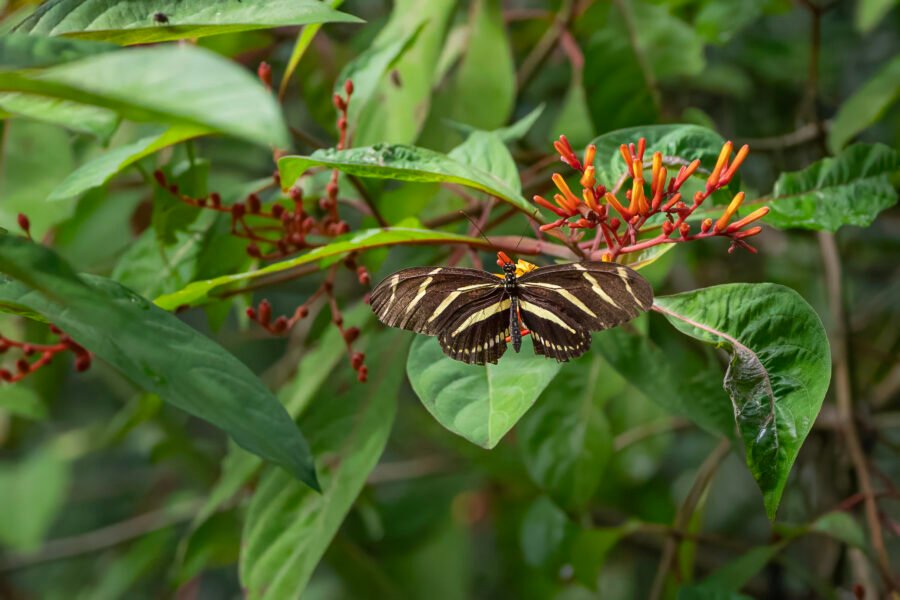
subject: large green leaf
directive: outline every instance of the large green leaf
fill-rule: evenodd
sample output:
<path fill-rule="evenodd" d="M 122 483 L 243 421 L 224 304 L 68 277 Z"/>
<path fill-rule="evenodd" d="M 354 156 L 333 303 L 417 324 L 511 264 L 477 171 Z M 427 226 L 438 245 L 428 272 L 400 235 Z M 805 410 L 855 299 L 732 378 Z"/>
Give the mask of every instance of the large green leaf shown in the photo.
<path fill-rule="evenodd" d="M 612 454 L 612 435 L 597 392 L 601 370 L 601 361 L 597 355 L 590 355 L 580 360 L 565 364 L 562 368 L 556 384 L 545 391 L 536 406 L 523 417 L 518 429 L 518 439 L 526 467 L 533 480 L 564 507 L 583 508 L 596 491 L 603 477 L 605 468 Z"/>
<path fill-rule="evenodd" d="M 767 204 L 771 209 L 764 222 L 777 227 L 835 231 L 844 225 L 869 226 L 880 212 L 897 203 L 897 192 L 890 180 L 890 175 L 900 168 L 900 153 L 884 145 L 855 144 L 845 149 L 836 157 L 823 159 L 800 171 L 783 173 L 776 182 L 771 199 Z"/>
<path fill-rule="evenodd" d="M 474 131 L 467 136 L 463 143 L 451 150 L 448 156 L 464 164 L 488 173 L 504 182 L 511 189 L 521 194 L 521 182 L 518 169 L 513 158 L 500 135 L 494 132 L 480 131 Z"/>
<path fill-rule="evenodd" d="M 637 143 L 640 137 L 646 138 L 645 161 L 649 164 L 649 160 L 654 152 L 659 151 L 666 157 L 676 157 L 689 161 L 700 159 L 701 165 L 710 168 L 714 165 L 725 141 L 719 134 L 711 130 L 697 125 L 685 124 L 672 124 L 626 128 L 604 134 L 594 139 L 592 143 L 597 146 L 597 177 L 608 187 L 612 187 L 625 172 L 626 166 L 619 150 L 620 144 Z"/>
<path fill-rule="evenodd" d="M 358 18 L 334 10 L 318 0 L 218 0 L 212 3 L 205 0 L 128 0 L 111 3 L 107 0 L 52 0 L 45 3 L 19 26 L 17 31 L 49 36 L 65 36 L 106 41 L 123 45 L 141 44 L 268 28 L 330 22 L 360 22 Z"/>
<path fill-rule="evenodd" d="M 316 151 L 310 156 L 289 156 L 281 158 L 278 162 L 282 180 L 285 184 L 292 183 L 309 168 L 319 166 L 337 169 L 348 174 L 363 177 L 418 182 L 454 183 L 474 188 L 494 196 L 537 218 L 539 214 L 531 203 L 527 202 L 524 197 L 507 183 L 487 170 L 484 165 L 472 166 L 445 154 L 413 146 L 380 144 L 375 146 L 338 150 L 329 149 Z"/>
<path fill-rule="evenodd" d="M 419 335 L 414 342 L 407 363 L 407 373 L 412 387 L 428 411 L 448 430 L 484 448 L 493 449 L 533 404 L 559 371 L 559 363 L 533 354 L 530 341 L 524 342 L 520 354 L 509 349 L 497 365 L 475 366 L 456 361 L 443 354 L 437 340 Z"/>
<path fill-rule="evenodd" d="M 0 281 L 0 310 L 20 312 L 23 307 L 58 325 L 79 343 L 116 368 L 145 390 L 155 393 L 168 402 L 225 430 L 239 444 L 248 450 L 287 469 L 293 475 L 313 487 L 317 486 L 312 458 L 305 440 L 285 410 L 248 368 L 218 345 L 135 293 L 110 280 L 95 276 L 79 276 L 58 256 L 46 248 L 17 237 L 0 234 L 0 270 L 21 282 L 5 278 Z"/>
<path fill-rule="evenodd" d="M 838 153 L 853 137 L 878 121 L 883 115 L 900 97 L 900 57 L 895 57 L 853 93 L 841 106 L 833 121 L 828 133 L 828 147 L 834 153 Z"/>
<path fill-rule="evenodd" d="M 161 149 L 208 132 L 205 128 L 193 126 L 175 126 L 156 135 L 147 136 L 129 144 L 112 149 L 84 164 L 74 171 L 55 188 L 48 199 L 53 200 L 61 200 L 75 197 L 93 188 L 103 185 L 116 175 L 139 160 L 156 152 Z"/>
<path fill-rule="evenodd" d="M 190 45 L 151 47 L 108 52 L 34 72 L 0 72 L 0 91 L 15 91 L 62 99 L 112 109 L 128 119 L 206 128 L 238 137 L 265 146 L 287 147 L 288 137 L 279 106 L 256 78 L 241 67 L 210 52 Z"/>
<path fill-rule="evenodd" d="M 656 299 L 656 307 L 683 333 L 725 349 L 731 357 L 723 384 L 732 401 L 737 426 L 745 447 L 747 464 L 763 493 L 767 515 L 774 518 L 791 467 L 820 410 L 830 380 L 831 362 L 827 337 L 818 316 L 799 294 L 788 288 L 773 284 L 728 284 Z"/>
<path fill-rule="evenodd" d="M 727 395 L 722 389 L 718 381 L 720 371 L 717 364 L 705 364 L 694 360 L 690 353 L 674 357 L 663 351 L 648 337 L 627 332 L 622 328 L 614 328 L 595 336 L 594 347 L 610 364 L 615 370 L 648 399 L 674 414 L 688 417 L 704 429 L 716 435 L 733 436 L 735 426 L 733 409 Z M 654 365 L 654 377 L 646 376 L 646 365 Z"/>
<path fill-rule="evenodd" d="M 77 40 L 60 39 L 14 33 L 0 36 L 0 69 L 4 70 L 25 69 L 31 69 L 50 66 L 119 49 L 114 44 Z"/>
<path fill-rule="evenodd" d="M 859 0 L 856 5 L 855 23 L 857 30 L 863 33 L 868 33 L 878 25 L 882 20 L 897 4 L 898 0 Z"/>
<path fill-rule="evenodd" d="M 370 365 L 370 380 L 365 384 L 347 383 L 342 393 L 315 404 L 300 424 L 313 433 L 310 440 L 317 458 L 322 488 L 321 495 L 298 485 L 276 469 L 266 469 L 250 504 L 243 534 L 240 562 L 240 577 L 248 598 L 295 598 L 300 596 L 314 570 L 363 487 L 370 472 L 378 461 L 387 441 L 397 408 L 397 397 L 403 374 L 401 357 L 406 348 L 398 332 L 386 332 L 371 343 L 379 349 Z"/>
<path fill-rule="evenodd" d="M 363 230 L 337 238 L 330 244 L 322 246 L 295 258 L 272 264 L 262 269 L 195 282 L 176 292 L 158 297 L 154 303 L 168 311 L 185 306 L 195 306 L 209 301 L 215 296 L 239 284 L 245 284 L 254 279 L 310 263 L 343 256 L 351 252 L 394 245 L 439 244 L 468 244 L 481 247 L 487 243 L 483 240 L 467 236 L 444 232 L 399 227 Z"/>
<path fill-rule="evenodd" d="M 110 110 L 63 100 L 13 92 L 0 93 L 0 109 L 17 116 L 21 116 L 60 126 L 76 132 L 91 134 L 104 143 L 109 139 L 119 124 L 119 117 Z"/>

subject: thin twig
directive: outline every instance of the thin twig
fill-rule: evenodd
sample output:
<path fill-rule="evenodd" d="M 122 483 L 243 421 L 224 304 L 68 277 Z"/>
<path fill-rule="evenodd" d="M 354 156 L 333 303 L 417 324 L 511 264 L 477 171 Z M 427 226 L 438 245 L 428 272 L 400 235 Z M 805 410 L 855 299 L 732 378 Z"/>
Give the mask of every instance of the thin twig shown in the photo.
<path fill-rule="evenodd" d="M 565 0 L 564 1 L 551 26 L 524 59 L 517 74 L 517 87 L 520 92 L 525 88 L 538 71 L 540 67 L 548 57 L 558 42 L 563 32 L 570 24 L 573 14 L 573 0 Z"/>
<path fill-rule="evenodd" d="M 613 444 L 615 452 L 619 452 L 630 446 L 655 436 L 676 431 L 690 427 L 693 424 L 687 419 L 677 417 L 673 417 L 647 423 L 629 430 L 623 432 L 615 437 Z"/>
<path fill-rule="evenodd" d="M 36 553 L 32 554 L 8 556 L 0 559 L 0 571 L 12 571 L 67 558 L 95 552 L 118 545 L 142 536 L 192 519 L 202 505 L 200 500 L 157 510 L 105 527 L 83 534 L 49 541 Z"/>
<path fill-rule="evenodd" d="M 845 325 L 840 254 L 833 234 L 826 232 L 818 232 L 818 238 L 823 261 L 827 290 L 828 302 L 833 324 L 832 341 L 832 354 L 834 366 L 834 386 L 837 405 L 843 427 L 848 451 L 855 470 L 861 492 L 865 498 L 864 503 L 865 515 L 873 549 L 878 567 L 885 582 L 890 589 L 897 590 L 898 585 L 894 578 L 888 553 L 885 544 L 874 493 L 866 459 L 855 424 L 848 357 L 848 343 Z"/>

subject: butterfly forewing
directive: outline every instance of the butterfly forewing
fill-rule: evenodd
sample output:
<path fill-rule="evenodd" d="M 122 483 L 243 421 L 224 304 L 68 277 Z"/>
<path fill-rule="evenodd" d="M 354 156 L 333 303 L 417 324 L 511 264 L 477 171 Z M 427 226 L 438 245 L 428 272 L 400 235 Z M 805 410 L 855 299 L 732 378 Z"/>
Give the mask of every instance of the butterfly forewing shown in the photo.
<path fill-rule="evenodd" d="M 612 263 L 583 262 L 541 268 L 523 275 L 518 282 L 522 320 L 534 337 L 535 352 L 564 361 L 581 355 L 590 348 L 590 331 L 600 331 L 633 319 L 652 305 L 652 289 L 646 280 L 626 267 Z"/>
<path fill-rule="evenodd" d="M 437 335 L 444 351 L 454 358 L 472 363 L 496 362 L 505 348 L 505 344 L 491 343 L 508 325 L 509 300 L 504 298 L 502 280 L 488 273 L 472 269 L 448 268 L 412 268 L 399 271 L 378 284 L 371 294 L 371 306 L 381 321 L 390 326 L 402 328 L 428 335 Z"/>

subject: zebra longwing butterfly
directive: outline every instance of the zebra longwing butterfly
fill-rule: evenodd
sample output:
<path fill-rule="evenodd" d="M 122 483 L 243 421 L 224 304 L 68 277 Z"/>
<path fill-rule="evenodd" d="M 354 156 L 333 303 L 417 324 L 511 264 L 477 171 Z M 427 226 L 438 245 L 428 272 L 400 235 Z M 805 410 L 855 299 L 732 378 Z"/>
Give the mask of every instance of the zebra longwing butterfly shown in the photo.
<path fill-rule="evenodd" d="M 501 251 L 498 262 L 504 269 L 503 277 L 475 269 L 436 267 L 403 268 L 376 285 L 371 295 L 371 307 L 381 321 L 387 325 L 437 337 L 444 352 L 453 359 L 472 364 L 497 363 L 511 341 L 516 353 L 520 349 L 522 333 L 531 333 L 535 353 L 563 362 L 584 354 L 591 345 L 590 332 L 604 330 L 629 321 L 650 308 L 654 297 L 650 284 L 633 270 L 615 263 L 585 262 L 539 267 L 520 261 L 518 275 L 516 265 Z"/>

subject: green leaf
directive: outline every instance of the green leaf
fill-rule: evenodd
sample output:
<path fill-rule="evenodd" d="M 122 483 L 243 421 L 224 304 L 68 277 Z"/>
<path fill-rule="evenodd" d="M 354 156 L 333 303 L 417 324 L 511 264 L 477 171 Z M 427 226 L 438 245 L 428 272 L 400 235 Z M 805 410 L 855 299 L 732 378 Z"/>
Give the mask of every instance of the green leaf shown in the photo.
<path fill-rule="evenodd" d="M 111 4 L 105 0 L 52 0 L 45 3 L 19 26 L 18 31 L 47 36 L 65 36 L 106 41 L 122 45 L 139 44 L 200 37 L 251 30 L 329 22 L 361 22 L 358 18 L 334 10 L 318 0 L 222 0 L 212 3 L 202 0 L 155 0 L 151 2 L 116 2 Z"/>
<path fill-rule="evenodd" d="M 307 25 L 302 28 L 298 36 L 284 72 L 279 88 L 279 98 L 283 97 L 286 91 L 288 83 L 303 56 L 321 27 L 321 23 Z M 343 3 L 343 0 L 331 0 L 328 4 L 331 8 L 336 9 Z"/>
<path fill-rule="evenodd" d="M 247 367 L 212 341 L 138 295 L 110 280 L 95 276 L 79 276 L 58 256 L 46 248 L 16 237 L 3 234 L 0 238 L 0 270 L 22 281 L 0 280 L 0 310 L 23 307 L 38 313 L 64 330 L 80 344 L 116 368 L 145 390 L 157 394 L 166 401 L 223 429 L 239 444 L 248 450 L 287 469 L 291 474 L 313 487 L 317 485 L 311 456 L 306 442 L 284 409 Z"/>
<path fill-rule="evenodd" d="M 849 545 L 862 549 L 867 549 L 866 537 L 858 521 L 848 513 L 839 511 L 832 511 L 821 516 L 812 523 L 809 528 L 810 532 L 820 533 L 841 541 Z"/>
<path fill-rule="evenodd" d="M 118 116 L 110 110 L 52 98 L 9 92 L 0 94 L 0 108 L 12 114 L 60 126 L 76 132 L 92 135 L 104 144 L 111 137 L 120 122 Z"/>
<path fill-rule="evenodd" d="M 542 114 L 545 108 L 546 104 L 540 104 L 529 113 L 512 124 L 505 127 L 490 130 L 490 132 L 498 136 L 505 143 L 517 141 L 524 137 L 534 126 Z M 450 123 L 453 128 L 466 135 L 482 130 L 462 122 L 452 121 Z"/>
<path fill-rule="evenodd" d="M 612 454 L 612 436 L 596 390 L 601 369 L 600 359 L 594 354 L 584 359 L 568 363 L 562 367 L 557 383 L 543 393 L 539 403 L 523 417 L 518 429 L 518 439 L 524 462 L 533 480 L 563 507 L 583 508 L 595 493 L 603 477 L 605 468 Z"/>
<path fill-rule="evenodd" d="M 900 97 L 900 57 L 895 57 L 861 86 L 843 103 L 835 116 L 828 133 L 828 145 L 831 152 L 836 154 L 855 136 L 880 120 L 885 113 Z"/>
<path fill-rule="evenodd" d="M 412 46 L 425 24 L 421 23 L 418 27 L 403 33 L 399 38 L 387 40 L 381 45 L 372 45 L 344 67 L 336 81 L 334 93 L 344 96 L 344 86 L 347 80 L 352 80 L 354 89 L 351 101 L 348 108 L 348 122 L 355 126 L 359 119 L 359 113 L 375 98 L 379 84 L 387 72 L 400 56 Z"/>
<path fill-rule="evenodd" d="M 582 530 L 577 533 L 572 543 L 571 552 L 571 559 L 575 578 L 594 591 L 597 587 L 599 575 L 609 553 L 618 543 L 621 539 L 639 527 L 638 522 L 628 522 L 623 525 L 616 527 L 589 529 Z"/>
<path fill-rule="evenodd" d="M 322 494 L 317 494 L 293 482 L 278 470 L 266 468 L 249 506 L 243 534 L 239 573 L 248 598 L 294 598 L 300 596 L 314 570 L 363 487 L 370 472 L 378 461 L 385 446 L 395 417 L 398 391 L 403 378 L 401 355 L 407 349 L 397 332 L 387 332 L 372 343 L 379 350 L 370 366 L 370 380 L 365 384 L 352 383 L 347 385 L 344 392 L 314 405 L 308 415 L 301 420 L 301 425 L 312 433 L 310 441 L 318 460 L 317 468 L 321 478 Z"/>
<path fill-rule="evenodd" d="M 278 163 L 282 182 L 289 184 L 294 182 L 309 168 L 319 166 L 337 169 L 347 174 L 371 178 L 418 182 L 454 183 L 473 188 L 494 196 L 539 219 L 539 214 L 531 203 L 527 202 L 517 190 L 501 179 L 481 167 L 463 163 L 451 156 L 427 149 L 412 146 L 379 144 L 374 146 L 339 150 L 328 149 L 315 151 L 311 156 L 287 156 L 280 159 Z"/>
<path fill-rule="evenodd" d="M 656 306 L 674 326 L 689 336 L 725 349 L 731 357 L 723 384 L 732 401 L 738 429 L 745 446 L 747 464 L 763 493 L 767 515 L 773 520 L 792 465 L 821 408 L 831 375 L 831 361 L 827 337 L 818 316 L 799 294 L 788 288 L 773 284 L 731 284 L 711 287 L 687 293 L 656 298 Z"/>
<path fill-rule="evenodd" d="M 172 145 L 208 133 L 209 130 L 194 126 L 175 126 L 156 135 L 147 136 L 129 144 L 112 149 L 84 164 L 67 176 L 50 194 L 49 200 L 62 200 L 76 197 L 89 190 L 101 186 L 128 167 L 143 158 Z"/>
<path fill-rule="evenodd" d="M 626 0 L 617 5 L 632 13 L 626 17 L 634 31 L 635 50 L 652 72 L 656 79 L 663 82 L 676 80 L 682 77 L 700 74 L 705 67 L 704 48 L 703 40 L 693 27 L 670 12 L 669 6 L 645 0 Z"/>
<path fill-rule="evenodd" d="M 897 192 L 890 180 L 890 175 L 900 168 L 900 153 L 884 145 L 855 144 L 847 148 L 835 157 L 823 159 L 800 171 L 783 173 L 776 182 L 771 199 L 767 204 L 771 210 L 765 219 L 766 223 L 775 227 L 835 231 L 844 225 L 869 226 L 879 213 L 897 202 Z"/>
<path fill-rule="evenodd" d="M 37 392 L 23 384 L 13 385 L 6 385 L 0 387 L 0 412 L 6 412 L 12 415 L 32 420 L 39 421 L 46 419 L 47 415 L 47 409 Z"/>
<path fill-rule="evenodd" d="M 410 144 L 415 141 L 429 113 L 435 80 L 437 64 L 449 21 L 457 6 L 456 0 L 434 0 L 424 3 L 419 0 L 395 0 L 389 21 L 379 32 L 372 45 L 382 47 L 406 36 L 424 25 L 411 47 L 399 57 L 391 70 L 391 75 L 383 77 L 374 102 L 370 102 L 361 113 L 354 137 L 355 143 L 362 146 L 378 143 Z"/>
<path fill-rule="evenodd" d="M 782 549 L 786 545 L 786 541 L 771 545 L 755 547 L 713 572 L 697 586 L 704 590 L 710 590 L 719 593 L 736 593 L 768 564 Z"/>
<path fill-rule="evenodd" d="M 453 131 L 447 131 L 446 121 L 460 122 L 478 130 L 490 130 L 500 127 L 506 123 L 513 109 L 516 91 L 515 67 L 499 0 L 475 0 L 470 7 L 468 27 L 462 32 L 459 49 L 458 63 L 438 89 L 434 99 L 431 113 L 423 135 L 422 145 L 442 150 L 453 146 L 459 138 Z"/>
<path fill-rule="evenodd" d="M 576 532 L 575 526 L 569 519 L 565 512 L 544 495 L 534 501 L 523 518 L 520 541 L 525 562 L 531 566 L 552 568 L 561 563 L 567 555 L 566 549 Z"/>
<path fill-rule="evenodd" d="M 475 131 L 470 133 L 464 142 L 452 150 L 447 156 L 473 168 L 484 171 L 504 182 L 508 187 L 521 195 L 521 184 L 518 169 L 513 158 L 501 137 L 497 133 L 482 131 Z"/>
<path fill-rule="evenodd" d="M 858 31 L 862 33 L 867 33 L 873 30 L 891 10 L 896 5 L 898 0 L 859 0 L 856 5 L 855 24 Z"/>
<path fill-rule="evenodd" d="M 687 353 L 682 357 L 670 357 L 647 337 L 629 333 L 622 328 L 614 328 L 595 336 L 594 347 L 610 364 L 615 370 L 648 399 L 673 414 L 688 417 L 704 429 L 716 435 L 734 436 L 734 412 L 727 395 L 718 384 L 719 371 L 718 364 L 703 364 L 687 360 L 694 357 Z M 646 365 L 654 364 L 654 377 L 646 377 Z"/>
<path fill-rule="evenodd" d="M 510 348 L 497 365 L 475 366 L 456 361 L 443 354 L 437 340 L 424 336 L 416 336 L 407 363 L 407 373 L 412 387 L 428 411 L 448 430 L 484 448 L 491 449 L 498 443 L 534 403 L 543 390 L 549 385 L 560 369 L 559 363 L 532 354 L 530 341 L 524 341 L 521 353 L 516 353 Z"/>
<path fill-rule="evenodd" d="M 485 245 L 484 240 L 467 236 L 444 232 L 398 227 L 363 230 L 337 238 L 328 245 L 322 246 L 295 258 L 271 264 L 259 270 L 218 277 L 211 279 L 192 283 L 181 290 L 156 298 L 155 303 L 162 308 L 170 310 L 185 306 L 196 306 L 210 301 L 215 295 L 263 276 L 287 270 L 301 265 L 344 256 L 351 252 L 396 245 L 432 243 L 436 245 L 441 244 L 468 244 L 481 247 Z"/>
<path fill-rule="evenodd" d="M 752 23 L 761 16 L 765 7 L 769 0 L 716 0 L 709 2 L 704 2 L 694 20 L 694 30 L 707 42 L 717 44 L 724 44 L 728 42 L 740 31 Z"/>
<path fill-rule="evenodd" d="M 117 50 L 117 46 L 106 43 L 77 40 L 58 39 L 17 33 L 0 35 L 0 70 L 28 69 L 41 68 L 76 60 L 89 56 Z"/>
<path fill-rule="evenodd" d="M 644 126 L 617 130 L 598 137 L 591 142 L 597 146 L 597 177 L 608 187 L 612 187 L 625 171 L 625 164 L 619 149 L 621 144 L 636 143 L 640 137 L 646 138 L 645 159 L 649 159 L 657 150 L 665 157 L 677 157 L 689 162 L 696 159 L 701 160 L 701 167 L 711 168 L 715 163 L 725 141 L 720 135 L 709 129 L 695 125 L 685 124 L 669 125 Z M 673 168 L 677 173 L 677 168 L 669 166 L 670 172 Z"/>
<path fill-rule="evenodd" d="M 0 91 L 15 91 L 62 99 L 111 109 L 128 119 L 206 128 L 265 146 L 288 147 L 289 140 L 278 104 L 255 77 L 237 65 L 210 52 L 190 45 L 139 48 L 105 53 L 34 72 L 0 72 Z"/>
<path fill-rule="evenodd" d="M 0 542 L 20 552 L 29 552 L 39 548 L 55 519 L 64 506 L 71 478 L 70 462 L 63 457 L 62 452 L 58 447 L 43 447 L 32 452 L 18 462 L 3 461 L 0 465 L 0 489 L 4 490 L 3 509 L 0 513 Z"/>

